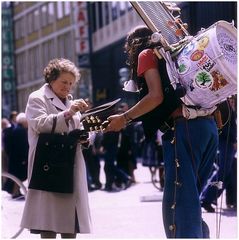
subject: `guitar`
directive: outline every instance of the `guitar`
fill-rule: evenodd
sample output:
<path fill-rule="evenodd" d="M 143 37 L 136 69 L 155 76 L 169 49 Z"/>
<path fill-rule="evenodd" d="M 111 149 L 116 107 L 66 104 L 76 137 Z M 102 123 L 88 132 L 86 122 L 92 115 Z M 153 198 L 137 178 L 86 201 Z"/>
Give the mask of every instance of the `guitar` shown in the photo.
<path fill-rule="evenodd" d="M 84 131 L 85 130 L 89 132 L 95 132 L 102 131 L 106 128 L 109 123 L 109 121 L 107 121 L 108 116 L 109 116 L 116 113 L 116 107 L 115 109 L 116 104 L 121 100 L 120 98 L 115 100 L 91 109 L 86 111 L 82 114 L 81 121 L 84 127 Z"/>
<path fill-rule="evenodd" d="M 116 104 L 122 99 L 118 99 L 107 103 L 91 109 L 84 112 L 81 117 L 81 122 L 84 128 L 83 130 L 81 129 L 75 129 L 71 131 L 68 135 L 72 138 L 78 141 L 85 141 L 87 140 L 89 136 L 89 132 L 100 132 L 104 130 L 107 126 L 109 123 L 109 121 L 107 121 L 108 116 L 109 116 L 116 113 Z"/>

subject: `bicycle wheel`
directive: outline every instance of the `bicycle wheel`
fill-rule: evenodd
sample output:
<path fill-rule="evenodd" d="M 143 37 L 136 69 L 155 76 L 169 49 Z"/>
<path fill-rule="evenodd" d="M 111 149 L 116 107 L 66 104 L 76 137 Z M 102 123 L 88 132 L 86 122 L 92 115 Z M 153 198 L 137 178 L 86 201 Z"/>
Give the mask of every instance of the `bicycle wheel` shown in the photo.
<path fill-rule="evenodd" d="M 154 187 L 159 190 L 162 191 L 163 191 L 164 183 L 164 171 L 163 167 L 159 166 L 151 167 L 153 166 L 149 167 L 151 175 L 151 181 Z"/>
<path fill-rule="evenodd" d="M 17 201 L 20 199 L 12 199 L 11 194 L 8 193 L 4 191 L 2 191 L 2 207 L 1 205 L 2 213 L 2 237 L 5 238 L 16 238 L 20 235 L 23 230 L 24 229 L 20 227 L 20 222 L 24 205 L 24 201 Z M 27 192 L 27 190 L 23 183 L 16 177 L 11 174 L 4 172 L 2 174 L 2 183 L 4 183 L 11 180 L 13 183 L 18 185 L 20 189 L 21 195 L 25 196 Z"/>

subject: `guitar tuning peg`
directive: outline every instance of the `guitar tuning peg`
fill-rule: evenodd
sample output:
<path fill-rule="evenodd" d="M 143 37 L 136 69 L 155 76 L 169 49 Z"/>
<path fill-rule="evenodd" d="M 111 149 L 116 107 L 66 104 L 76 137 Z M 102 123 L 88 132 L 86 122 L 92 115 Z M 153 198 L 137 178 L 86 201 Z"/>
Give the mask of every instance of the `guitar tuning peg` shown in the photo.
<path fill-rule="evenodd" d="M 90 119 L 92 123 L 95 123 L 96 121 L 94 116 L 90 116 Z"/>
<path fill-rule="evenodd" d="M 95 128 L 96 132 L 98 129 L 98 127 L 96 125 Z"/>
<path fill-rule="evenodd" d="M 186 29 L 188 29 L 188 24 L 187 23 L 183 23 L 183 27 Z"/>
<path fill-rule="evenodd" d="M 177 29 L 175 32 L 176 36 L 178 36 L 178 37 L 183 35 L 183 30 L 181 29 Z"/>
<path fill-rule="evenodd" d="M 97 115 L 96 117 L 95 117 L 98 123 L 102 122 L 101 121 Z"/>
<path fill-rule="evenodd" d="M 172 28 L 174 25 L 173 21 L 169 20 L 167 23 L 168 26 Z"/>
<path fill-rule="evenodd" d="M 89 129 L 91 133 L 93 131 L 93 127 L 91 127 Z"/>
<path fill-rule="evenodd" d="M 85 119 L 85 120 L 88 124 L 92 122 L 91 121 L 89 117 L 87 116 Z"/>

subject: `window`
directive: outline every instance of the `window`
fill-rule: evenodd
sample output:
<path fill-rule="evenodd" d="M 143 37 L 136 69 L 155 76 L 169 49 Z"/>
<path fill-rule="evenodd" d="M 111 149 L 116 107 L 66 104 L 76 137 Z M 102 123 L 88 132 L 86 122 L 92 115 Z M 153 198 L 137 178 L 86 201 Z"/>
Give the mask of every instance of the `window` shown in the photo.
<path fill-rule="evenodd" d="M 61 56 L 62 57 L 70 59 L 72 58 L 74 49 L 71 47 L 68 46 L 73 46 L 73 43 L 72 45 L 71 40 L 70 33 L 66 33 L 66 34 L 59 36 L 58 41 L 58 50 L 57 52 L 59 56 L 57 56 L 59 57 Z"/>
<path fill-rule="evenodd" d="M 54 58 L 55 57 L 57 57 L 54 54 L 55 50 L 54 52 L 54 45 L 53 40 L 49 40 L 51 41 L 48 41 L 44 43 L 43 42 L 42 51 L 42 55 L 43 63 L 42 61 L 43 66 L 46 66 L 50 60 Z"/>
<path fill-rule="evenodd" d="M 71 10 L 71 6 L 70 2 L 66 1 L 65 3 L 64 1 L 64 14 L 65 16 L 70 15 Z"/>
<path fill-rule="evenodd" d="M 24 17 L 21 18 L 15 22 L 14 27 L 15 40 L 16 39 L 21 39 L 19 38 L 24 37 L 25 32 Z"/>
<path fill-rule="evenodd" d="M 119 2 L 120 12 L 120 16 L 124 15 L 126 10 L 126 2 Z"/>
<path fill-rule="evenodd" d="M 16 40 L 17 39 L 21 38 L 20 37 L 20 32 L 19 34 L 20 26 L 20 20 L 18 20 L 15 22 L 14 31 Z"/>
<path fill-rule="evenodd" d="M 16 72 L 17 78 L 17 80 L 19 84 L 24 83 L 25 78 L 24 80 L 25 73 L 24 75 L 25 71 L 26 73 L 25 68 L 25 53 L 21 54 L 20 54 L 16 56 L 16 68 L 17 74 Z"/>
<path fill-rule="evenodd" d="M 57 2 L 57 19 L 61 19 L 63 16 L 63 2 Z"/>
<path fill-rule="evenodd" d="M 35 22 L 33 20 L 33 12 L 30 12 L 27 17 L 28 32 L 29 34 L 33 32 L 33 24 L 31 23 Z"/>
<path fill-rule="evenodd" d="M 42 76 L 41 61 L 42 59 L 40 51 L 40 45 L 38 45 L 35 49 L 35 54 L 34 52 L 35 56 L 35 78 L 37 79 L 41 77 Z"/>
<path fill-rule="evenodd" d="M 55 13 L 54 8 L 54 3 L 49 3 L 48 6 L 48 22 L 49 24 L 53 22 L 54 20 Z"/>
<path fill-rule="evenodd" d="M 105 21 L 105 25 L 108 25 L 109 23 L 109 3 L 108 2 L 104 2 L 104 9 Z"/>
<path fill-rule="evenodd" d="M 33 31 L 37 31 L 39 28 L 39 10 L 37 10 L 39 9 L 35 10 L 33 14 L 34 14 L 34 18 L 33 21 L 34 19 L 33 23 L 34 27 L 33 25 Z"/>
<path fill-rule="evenodd" d="M 29 75 L 30 79 L 28 80 L 34 80 L 34 56 L 33 49 L 30 49 L 28 55 L 28 67 Z"/>
<path fill-rule="evenodd" d="M 43 5 L 41 8 L 41 22 L 43 27 L 47 25 L 48 22 L 47 5 Z"/>
<path fill-rule="evenodd" d="M 98 2 L 98 16 L 99 28 L 102 28 L 103 26 L 103 18 L 102 13 L 103 15 L 102 10 L 102 2 Z"/>
<path fill-rule="evenodd" d="M 96 30 L 96 3 L 91 3 L 90 6 L 90 15 L 92 19 L 91 20 L 91 24 L 92 32 L 95 32 Z"/>
<path fill-rule="evenodd" d="M 118 2 L 112 2 L 111 10 L 112 12 L 112 19 L 113 21 L 117 19 L 118 16 L 117 9 Z"/>
<path fill-rule="evenodd" d="M 48 54 L 48 44 L 46 41 L 44 44 L 43 42 L 42 49 L 42 54 L 43 66 L 46 66 L 49 61 Z"/>

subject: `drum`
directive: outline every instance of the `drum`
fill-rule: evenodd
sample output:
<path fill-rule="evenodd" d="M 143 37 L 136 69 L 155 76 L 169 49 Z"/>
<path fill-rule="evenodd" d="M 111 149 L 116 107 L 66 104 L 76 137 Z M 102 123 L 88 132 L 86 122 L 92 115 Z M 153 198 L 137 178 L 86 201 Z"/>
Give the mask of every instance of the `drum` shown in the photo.
<path fill-rule="evenodd" d="M 186 95 L 181 99 L 185 104 L 190 105 L 199 106 L 203 108 L 210 108 L 223 101 L 230 96 L 237 93 L 237 31 L 233 24 L 223 21 L 218 21 L 206 30 L 203 30 L 188 43 L 177 56 L 175 61 L 174 61 L 179 81 L 186 89 Z"/>

